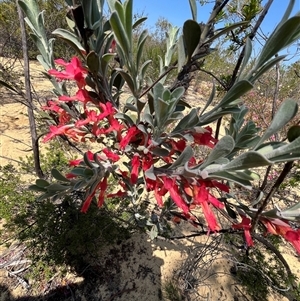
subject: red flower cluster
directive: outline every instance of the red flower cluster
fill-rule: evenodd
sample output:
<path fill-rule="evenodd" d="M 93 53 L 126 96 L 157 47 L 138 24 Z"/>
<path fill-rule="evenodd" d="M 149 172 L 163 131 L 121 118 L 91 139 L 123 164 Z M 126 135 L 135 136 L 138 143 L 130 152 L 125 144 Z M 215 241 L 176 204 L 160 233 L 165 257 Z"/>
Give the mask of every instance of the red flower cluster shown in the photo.
<path fill-rule="evenodd" d="M 84 141 L 87 137 L 93 142 L 102 135 L 110 136 L 113 141 L 112 147 L 103 149 L 95 156 L 91 151 L 86 154 L 87 158 L 92 162 L 96 159 L 102 162 L 104 167 L 112 166 L 120 160 L 120 155 L 127 155 L 131 161 L 128 167 L 130 171 L 124 171 L 117 167 L 106 170 L 104 174 L 96 180 L 83 204 L 81 211 L 86 213 L 94 197 L 98 199 L 98 206 L 102 206 L 106 197 L 128 197 L 133 186 L 144 183 L 147 190 L 153 192 L 158 205 L 163 206 L 165 197 L 170 197 L 182 212 L 183 216 L 193 223 L 193 218 L 189 212 L 196 207 L 201 208 L 208 225 L 210 231 L 216 231 L 220 230 L 213 208 L 223 209 L 225 205 L 211 194 L 211 189 L 216 188 L 224 192 L 229 192 L 228 186 L 214 180 L 186 177 L 177 170 L 173 173 L 170 168 L 187 146 L 188 142 L 183 138 L 176 138 L 166 135 L 162 138 L 163 143 L 159 144 L 153 140 L 152 130 L 144 123 L 129 126 L 126 122 L 116 119 L 116 111 L 111 102 L 102 103 L 93 99 L 86 88 L 87 84 L 85 79 L 88 72 L 82 65 L 78 58 L 74 57 L 69 63 L 62 60 L 54 61 L 63 67 L 64 71 L 49 70 L 49 74 L 54 76 L 59 80 L 73 80 L 77 82 L 78 90 L 75 96 L 61 95 L 57 101 L 50 101 L 42 108 L 57 115 L 58 125 L 50 125 L 50 131 L 44 138 L 45 142 L 57 136 L 64 135 L 76 141 Z M 294 246 L 300 254 L 300 230 L 293 230 L 286 220 L 261 218 L 261 222 L 265 225 L 268 233 L 281 235 Z M 218 141 L 212 137 L 212 130 L 209 126 L 204 129 L 198 127 L 185 133 L 193 137 L 193 145 L 201 145 L 213 148 Z M 242 221 L 238 224 L 234 224 L 231 228 L 244 230 L 245 240 L 249 247 L 253 246 L 253 241 L 251 235 L 251 218 L 241 214 Z M 119 178 L 121 189 L 113 193 L 107 193 L 109 173 L 112 172 Z M 79 118 L 73 115 L 67 103 L 77 101 L 83 104 L 83 110 Z M 193 157 L 188 161 L 188 165 L 191 169 L 202 161 Z M 80 159 L 70 161 L 70 166 L 78 166 L 84 160 Z M 66 177 L 71 179 L 79 177 L 71 172 Z M 111 49 L 112 53 L 116 46 L 113 41 Z"/>
<path fill-rule="evenodd" d="M 296 251 L 300 254 L 300 229 L 295 229 L 297 230 L 292 229 L 288 222 L 282 219 L 270 218 L 260 217 L 260 221 L 266 228 L 266 234 L 270 233 L 274 235 L 279 235 L 292 244 Z M 234 229 L 244 229 L 245 240 L 249 248 L 254 245 L 251 235 L 250 230 L 251 232 L 251 219 L 241 214 L 242 220 L 241 224 L 235 224 L 231 227 Z"/>
<path fill-rule="evenodd" d="M 55 76 L 57 79 L 62 80 L 72 80 L 76 81 L 77 84 L 79 89 L 83 88 L 86 84 L 85 80 L 85 76 L 88 72 L 88 70 L 82 66 L 81 62 L 80 61 L 77 57 L 73 57 L 69 63 L 63 60 L 64 59 L 59 59 L 55 60 L 55 64 L 65 67 L 65 71 L 59 71 L 55 69 L 51 69 L 47 72 L 51 75 Z"/>
<path fill-rule="evenodd" d="M 93 101 L 86 87 L 86 80 L 87 70 L 83 67 L 78 58 L 74 57 L 69 63 L 62 60 L 56 60 L 56 63 L 64 67 L 64 71 L 50 70 L 49 74 L 60 80 L 76 80 L 78 91 L 75 96 L 60 96 L 57 101 L 51 101 L 42 109 L 54 112 L 58 115 L 59 125 L 50 125 L 50 133 L 44 138 L 44 142 L 60 135 L 65 135 L 76 141 L 84 141 L 86 136 L 91 135 L 94 140 L 103 135 L 111 135 L 115 141 L 114 146 L 116 153 L 106 147 L 97 155 L 99 160 L 104 163 L 108 161 L 113 164 L 120 160 L 120 154 L 127 154 L 131 159 L 131 167 L 129 173 L 118 169 L 114 172 L 119 176 L 119 184 L 124 189 L 112 194 L 106 194 L 108 179 L 107 173 L 89 194 L 82 207 L 83 212 L 87 211 L 93 198 L 98 195 L 98 206 L 103 205 L 104 197 L 121 196 L 126 196 L 132 185 L 139 184 L 139 177 L 143 177 L 145 185 L 148 191 L 153 191 L 159 207 L 163 205 L 163 198 L 168 194 L 187 217 L 189 211 L 196 206 L 202 208 L 210 230 L 215 231 L 220 229 L 213 212 L 212 207 L 223 208 L 225 205 L 208 192 L 211 188 L 215 187 L 228 192 L 228 187 L 215 181 L 188 179 L 181 175 L 175 175 L 159 172 L 150 178 L 146 176 L 147 172 L 155 169 L 154 164 L 158 162 L 172 164 L 184 150 L 188 143 L 183 139 L 168 137 L 164 138 L 164 154 L 168 150 L 167 155 L 162 156 L 156 155 L 155 148 L 160 147 L 152 138 L 152 132 L 146 133 L 141 131 L 138 125 L 129 126 L 115 118 L 116 110 L 110 102 L 102 103 Z M 208 127 L 203 131 L 191 131 L 195 144 L 213 148 L 217 140 L 212 137 L 212 129 Z M 64 110 L 63 103 L 77 101 L 83 103 L 83 111 L 79 120 L 72 116 L 71 112 Z M 188 163 L 191 167 L 196 164 L 196 158 L 192 157 Z M 76 166 L 83 160 L 72 160 L 69 165 Z M 94 161 L 94 154 L 88 151 L 87 156 L 89 160 Z M 66 176 L 72 178 L 77 177 L 71 173 Z M 96 107 L 92 109 L 89 103 Z"/>
<path fill-rule="evenodd" d="M 265 225 L 268 233 L 281 236 L 286 240 L 291 243 L 298 253 L 299 255 L 300 253 L 300 229 L 296 229 L 296 230 L 292 229 L 288 222 L 288 221 L 283 220 L 279 219 L 271 219 L 261 218 L 262 223 Z"/>

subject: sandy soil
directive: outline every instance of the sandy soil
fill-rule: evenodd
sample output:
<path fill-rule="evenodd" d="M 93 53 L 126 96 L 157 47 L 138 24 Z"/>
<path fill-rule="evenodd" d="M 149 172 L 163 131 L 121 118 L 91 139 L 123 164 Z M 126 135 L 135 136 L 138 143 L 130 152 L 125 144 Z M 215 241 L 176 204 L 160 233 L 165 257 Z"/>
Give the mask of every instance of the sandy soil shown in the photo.
<path fill-rule="evenodd" d="M 186 259 L 196 255 L 194 247 L 198 247 L 198 256 L 200 248 L 207 245 L 208 239 L 205 235 L 196 239 L 183 239 L 172 241 L 168 241 L 161 239 L 150 241 L 147 235 L 136 233 L 132 238 L 101 252 L 91 265 L 93 273 L 89 280 L 71 273 L 58 283 L 54 279 L 41 290 L 40 296 L 30 297 L 30 290 L 26 290 L 20 279 L 11 275 L 5 270 L 0 270 L 0 292 L 2 291 L 0 300 L 9 300 L 15 298 L 19 300 L 40 300 L 41 296 L 45 296 L 51 300 L 130 300 L 149 301 L 166 300 L 164 290 L 166 286 L 174 277 L 182 276 Z M 225 255 L 220 256 L 221 252 L 215 253 L 211 251 L 203 256 L 202 273 L 197 275 L 202 278 L 198 280 L 197 290 L 193 292 L 191 286 L 189 291 L 187 286 L 189 282 L 193 280 L 185 277 L 186 281 L 182 281 L 177 287 L 183 291 L 184 287 L 190 292 L 177 300 L 206 300 L 215 301 L 220 300 L 246 301 L 250 299 L 229 269 L 234 265 L 229 250 L 221 253 Z M 10 162 L 16 165 L 19 158 L 29 154 L 30 148 L 30 138 L 26 108 L 13 100 L 13 96 L 0 88 L 0 156 L 0 166 Z M 48 95 L 52 84 L 42 82 L 41 69 L 33 63 L 33 79 L 34 88 L 42 95 Z M 284 256 L 289 263 L 293 272 L 300 276 L 300 268 L 299 261 L 290 245 L 286 244 L 284 251 Z M 176 235 L 188 234 L 196 230 L 187 226 L 176 228 Z M 52 297 L 50 290 L 60 287 L 63 297 Z M 197 89 L 191 89 L 188 96 L 194 100 L 198 99 Z M 289 300 L 280 296 L 273 295 L 267 300 Z M 0 265 L 4 257 L 3 252 L 0 258 Z"/>

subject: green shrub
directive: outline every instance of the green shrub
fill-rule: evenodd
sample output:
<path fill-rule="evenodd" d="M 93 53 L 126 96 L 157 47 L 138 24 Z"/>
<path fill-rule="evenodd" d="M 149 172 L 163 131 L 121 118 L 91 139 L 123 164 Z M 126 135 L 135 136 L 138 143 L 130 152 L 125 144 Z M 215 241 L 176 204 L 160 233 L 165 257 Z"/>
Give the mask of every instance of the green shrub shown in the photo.
<path fill-rule="evenodd" d="M 94 203 L 86 215 L 80 212 L 84 193 L 77 192 L 54 202 L 49 200 L 37 201 L 35 195 L 27 189 L 28 185 L 21 179 L 21 173 L 27 172 L 29 175 L 32 171 L 32 157 L 28 155 L 16 169 L 13 165 L 0 166 L 0 215 L 5 223 L 5 231 L 0 232 L 2 242 L 14 238 L 27 245 L 27 255 L 32 261 L 32 265 L 27 273 L 27 277 L 36 281 L 43 280 L 49 280 L 58 271 L 62 272 L 68 265 L 76 270 L 80 269 L 91 256 L 95 256 L 101 247 L 129 237 L 130 227 L 113 219 L 112 212 L 119 204 L 118 200 L 114 199 L 108 204 L 109 210 L 103 208 L 99 209 Z M 61 170 L 65 169 L 69 162 L 59 143 L 53 143 L 41 157 L 41 163 L 46 175 L 50 176 L 50 168 L 54 166 Z"/>
<path fill-rule="evenodd" d="M 44 151 L 40 153 L 41 168 L 43 171 L 47 179 L 51 179 L 51 170 L 55 165 L 55 168 L 63 172 L 67 170 L 69 164 L 69 160 L 73 158 L 72 151 L 66 147 L 64 144 L 57 141 L 54 141 L 47 146 Z M 29 155 L 24 158 L 18 158 L 21 162 L 19 168 L 22 173 L 29 174 L 35 174 L 34 165 L 34 160 L 33 155 Z"/>
<path fill-rule="evenodd" d="M 16 226 L 14 223 L 15 217 L 20 214 L 27 212 L 28 208 L 34 201 L 34 194 L 27 189 L 27 185 L 21 180 L 20 176 L 20 172 L 12 165 L 9 164 L 4 166 L 0 166 L 0 219 L 2 223 L 6 223 L 5 231 L 3 230 L 0 231 L 0 236 L 2 237 L 2 241 L 7 239 L 12 232 L 16 230 Z"/>
<path fill-rule="evenodd" d="M 16 7 L 16 2 L 13 0 L 4 0 L 0 2 L 0 28 L 1 32 L 0 39 L 0 55 L 6 57 L 15 57 L 22 58 L 23 55 L 22 50 L 22 45 L 18 14 Z M 57 27 L 63 28 L 67 27 L 66 17 L 67 11 L 64 0 L 48 0 L 46 1 L 38 1 L 41 11 L 45 10 L 45 22 L 47 30 L 47 37 L 52 38 L 52 33 Z M 70 58 L 72 52 L 71 47 L 61 41 L 56 41 L 55 44 L 56 45 L 54 55 L 57 57 L 61 57 Z M 39 52 L 32 39 L 27 39 L 28 48 L 29 59 L 35 59 Z"/>
<path fill-rule="evenodd" d="M 184 300 L 184 298 L 181 294 L 178 288 L 178 284 L 174 281 L 172 279 L 168 279 L 163 285 L 163 292 L 165 296 L 166 300 L 175 301 L 180 301 Z"/>
<path fill-rule="evenodd" d="M 257 247 L 247 252 L 239 252 L 235 254 L 235 264 L 231 269 L 232 274 L 243 287 L 247 293 L 256 301 L 262 301 L 267 300 L 271 293 L 277 292 L 287 297 L 294 296 L 298 294 L 297 290 L 290 285 L 298 279 L 292 274 L 288 274 L 287 270 L 283 263 L 268 246 L 272 245 L 272 249 L 278 249 L 282 241 L 281 237 L 274 235 L 268 235 L 268 237 L 262 239 L 267 243 L 256 242 Z M 242 244 L 241 238 L 236 237 L 235 244 Z"/>

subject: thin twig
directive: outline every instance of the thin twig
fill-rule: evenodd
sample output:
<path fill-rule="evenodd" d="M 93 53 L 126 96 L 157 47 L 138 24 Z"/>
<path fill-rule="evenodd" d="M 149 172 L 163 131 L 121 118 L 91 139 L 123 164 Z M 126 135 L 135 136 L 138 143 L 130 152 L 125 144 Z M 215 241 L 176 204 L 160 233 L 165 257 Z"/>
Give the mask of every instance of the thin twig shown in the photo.
<path fill-rule="evenodd" d="M 269 167 L 268 165 L 266 172 L 264 176 L 264 179 L 257 193 L 257 198 L 262 190 L 263 192 L 266 187 L 268 183 L 268 177 L 272 167 L 271 164 Z"/>
<path fill-rule="evenodd" d="M 151 90 L 159 81 L 171 71 L 177 67 L 173 65 L 174 66 L 169 67 L 162 75 L 158 77 L 158 79 L 153 82 L 149 87 L 140 94 L 139 99 L 141 98 Z"/>
<path fill-rule="evenodd" d="M 265 6 L 258 20 L 257 21 L 248 37 L 249 37 L 250 40 L 253 40 L 262 22 L 267 14 L 270 7 L 273 1 L 274 0 L 269 0 Z M 240 55 L 238 59 L 238 61 L 233 72 L 231 82 L 228 88 L 228 90 L 232 87 L 236 80 L 237 76 L 238 73 L 243 60 L 246 48 L 246 46 L 245 44 Z"/>
<path fill-rule="evenodd" d="M 207 235 L 208 233 L 207 229 L 206 231 L 198 231 L 195 233 L 187 235 L 177 236 L 170 237 L 168 238 L 169 240 L 184 239 L 188 238 L 201 236 L 203 235 Z M 235 230 L 231 228 L 227 228 L 229 229 L 222 229 L 217 232 L 217 234 L 222 234 L 226 233 L 235 234 L 240 234 L 244 232 L 240 230 Z"/>
<path fill-rule="evenodd" d="M 225 83 L 222 81 L 216 76 L 211 72 L 208 71 L 201 68 L 199 68 L 199 71 L 201 71 L 211 76 L 212 77 L 225 89 L 226 87 Z"/>
<path fill-rule="evenodd" d="M 284 166 L 284 167 L 281 173 L 272 187 L 261 206 L 259 208 L 254 217 L 252 221 L 252 224 L 251 233 L 254 234 L 254 232 L 258 224 L 259 219 L 262 213 L 265 209 L 268 204 L 271 200 L 275 193 L 282 183 L 292 168 L 293 166 L 293 161 L 289 162 L 287 162 Z"/>

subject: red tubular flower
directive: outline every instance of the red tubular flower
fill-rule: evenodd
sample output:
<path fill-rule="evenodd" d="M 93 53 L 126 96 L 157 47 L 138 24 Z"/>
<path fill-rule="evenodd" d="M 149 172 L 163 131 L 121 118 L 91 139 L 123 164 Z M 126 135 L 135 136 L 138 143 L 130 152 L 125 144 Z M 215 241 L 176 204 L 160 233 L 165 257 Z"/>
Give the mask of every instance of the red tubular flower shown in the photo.
<path fill-rule="evenodd" d="M 75 126 L 79 128 L 80 127 L 87 124 L 97 123 L 98 119 L 98 116 L 96 111 L 92 110 L 87 110 L 85 111 L 86 119 L 78 120 L 75 124 Z"/>
<path fill-rule="evenodd" d="M 154 195 L 158 205 L 161 207 L 163 206 L 163 198 L 162 198 L 168 191 L 163 182 L 158 178 L 157 177 L 157 181 L 146 178 L 146 186 L 148 191 L 153 191 L 154 189 Z"/>
<path fill-rule="evenodd" d="M 66 111 L 62 110 L 63 111 L 59 114 L 58 115 L 58 120 L 60 125 L 65 125 L 69 122 L 71 121 L 72 116 L 68 113 Z"/>
<path fill-rule="evenodd" d="M 133 127 L 130 127 L 127 133 L 122 139 L 120 142 L 120 147 L 121 149 L 125 149 L 125 148 L 129 143 L 133 137 L 135 137 L 139 132 L 140 134 L 140 130 L 135 126 L 131 126 Z"/>
<path fill-rule="evenodd" d="M 68 113 L 54 101 L 47 101 L 47 106 L 42 106 L 41 109 L 44 110 L 52 111 L 57 113 L 59 119 L 59 123 L 60 125 L 64 125 L 70 121 L 72 117 L 70 117 L 72 116 Z"/>
<path fill-rule="evenodd" d="M 97 204 L 99 208 L 103 205 L 104 201 L 104 199 L 107 187 L 108 186 L 107 177 L 104 177 L 102 181 L 101 181 L 99 186 L 100 190 L 100 192 L 98 198 L 98 204 Z"/>
<path fill-rule="evenodd" d="M 228 193 L 229 193 L 229 187 L 226 185 L 215 180 L 212 180 L 211 182 L 212 186 L 218 188 L 222 191 Z"/>
<path fill-rule="evenodd" d="M 57 102 L 50 100 L 48 101 L 47 102 L 47 106 L 41 106 L 41 109 L 44 110 L 49 110 L 54 112 L 59 113 L 63 110 L 57 103 Z"/>
<path fill-rule="evenodd" d="M 201 204 L 200 204 L 203 211 L 204 216 L 208 224 L 209 229 L 212 231 L 216 231 L 220 230 L 220 228 L 218 224 L 215 216 L 208 203 L 209 202 L 201 202 Z"/>
<path fill-rule="evenodd" d="M 109 117 L 108 119 L 111 126 L 110 127 L 111 131 L 117 131 L 119 134 L 121 131 L 124 127 L 125 126 L 120 123 L 119 122 L 119 121 L 114 118 L 110 116 Z"/>
<path fill-rule="evenodd" d="M 99 182 L 95 188 L 87 198 L 84 202 L 82 208 L 81 207 L 81 212 L 85 213 L 87 212 L 94 197 L 99 188 L 100 190 L 98 198 L 98 204 L 97 202 L 98 207 L 101 207 L 103 205 L 104 201 L 105 194 L 107 187 L 107 177 L 104 177 L 102 181 Z"/>
<path fill-rule="evenodd" d="M 186 145 L 186 141 L 182 139 L 177 141 L 173 140 L 167 141 L 167 143 L 169 143 L 171 147 L 171 149 L 167 157 L 163 157 L 163 160 L 168 163 L 172 163 L 173 162 L 172 155 L 177 151 L 181 153 L 185 149 Z"/>
<path fill-rule="evenodd" d="M 57 64 L 65 67 L 65 71 L 60 71 L 53 69 L 51 69 L 47 72 L 51 75 L 55 76 L 57 79 L 62 80 L 67 79 L 76 81 L 79 88 L 83 88 L 86 84 L 84 75 L 88 73 L 87 69 L 83 68 L 83 67 L 80 61 L 77 57 L 73 57 L 69 63 L 61 59 L 59 59 L 55 60 L 56 65 Z"/>
<path fill-rule="evenodd" d="M 298 253 L 299 255 L 300 253 L 300 229 L 296 230 L 292 229 L 288 223 L 288 222 L 278 219 L 270 219 L 262 218 L 260 219 L 266 227 L 268 232 L 275 235 L 279 235 L 283 237 L 289 242 L 291 243 Z"/>
<path fill-rule="evenodd" d="M 190 207 L 191 208 L 196 205 L 200 205 L 202 209 L 205 218 L 207 222 L 208 226 L 211 231 L 216 231 L 220 230 L 220 228 L 218 224 L 215 216 L 210 206 L 210 204 L 217 208 L 224 208 L 224 204 L 217 199 L 212 195 L 208 191 L 207 187 L 211 187 L 211 183 L 210 181 L 206 182 L 201 181 L 191 187 L 189 183 L 187 182 L 184 183 L 184 190 L 186 194 L 193 198 L 193 202 Z"/>
<path fill-rule="evenodd" d="M 127 196 L 127 192 L 119 190 L 117 191 L 119 192 L 113 193 L 106 195 L 107 198 L 116 197 L 123 197 Z"/>
<path fill-rule="evenodd" d="M 200 205 L 203 211 L 203 213 L 208 224 L 208 226 L 211 231 L 216 231 L 220 230 L 220 228 L 218 224 L 215 216 L 212 210 L 209 205 L 209 203 L 218 208 L 223 208 L 224 204 L 218 201 L 216 198 L 209 194 L 209 193 L 204 182 L 199 186 L 194 184 L 193 188 L 193 192 L 194 202 L 196 205 Z"/>
<path fill-rule="evenodd" d="M 83 159 L 77 159 L 73 160 L 70 160 L 69 162 L 69 166 L 78 166 L 82 161 L 83 163 Z M 87 153 L 86 154 L 89 160 L 94 160 L 94 155 L 91 151 L 87 151 Z"/>
<path fill-rule="evenodd" d="M 191 167 L 196 165 L 196 160 L 194 156 L 193 157 L 192 156 L 188 162 L 188 166 Z"/>
<path fill-rule="evenodd" d="M 102 113 L 98 115 L 98 119 L 99 121 L 102 120 L 107 117 L 111 115 L 114 115 L 115 114 L 115 110 L 113 106 L 110 102 L 106 102 L 108 103 L 103 104 L 105 103 L 99 103 L 99 107 L 101 108 Z"/>
<path fill-rule="evenodd" d="M 188 213 L 189 209 L 188 206 L 185 202 L 180 193 L 177 184 L 176 186 L 176 181 L 175 179 L 173 180 L 169 178 L 165 177 L 163 177 L 164 186 L 169 192 L 170 196 L 177 206 L 182 209 L 184 213 Z"/>
<path fill-rule="evenodd" d="M 86 213 L 88 211 L 88 207 L 89 208 L 93 198 L 95 194 L 95 193 L 91 194 L 90 194 L 86 200 L 85 200 L 81 209 L 82 214 L 83 213 Z"/>
<path fill-rule="evenodd" d="M 65 135 L 68 129 L 69 129 L 73 126 L 71 125 L 60 125 L 58 126 L 52 125 L 51 124 L 49 128 L 50 132 L 44 137 L 43 142 L 46 142 L 52 139 L 57 136 L 61 135 Z"/>
<path fill-rule="evenodd" d="M 91 97 L 89 95 L 87 90 L 83 89 L 79 89 L 76 93 L 76 95 L 74 96 L 70 96 L 62 95 L 57 98 L 61 101 L 67 102 L 72 101 L 79 101 L 83 103 L 84 103 L 84 108 L 86 108 L 86 105 L 87 103 L 92 101 Z"/>
<path fill-rule="evenodd" d="M 116 42 L 114 39 L 113 39 L 111 43 L 111 46 L 108 52 L 111 53 L 115 53 L 116 49 L 116 45 L 117 47 Z"/>
<path fill-rule="evenodd" d="M 72 166 L 77 166 L 84 160 L 80 159 L 75 159 L 77 160 L 73 160 L 69 161 L 69 165 Z"/>
<path fill-rule="evenodd" d="M 101 182 L 99 182 L 95 188 L 87 198 L 84 202 L 82 208 L 81 207 L 81 212 L 86 213 L 89 208 L 92 201 L 97 191 L 102 184 L 102 180 Z"/>
<path fill-rule="evenodd" d="M 135 154 L 133 157 L 131 164 L 132 165 L 131 178 L 131 184 L 136 184 L 138 179 L 139 170 L 140 164 L 140 158 L 138 154 Z"/>
<path fill-rule="evenodd" d="M 144 157 L 143 155 L 142 162 L 142 167 L 143 171 L 145 171 L 149 169 L 153 166 L 153 158 L 151 153 L 149 151 Z"/>
<path fill-rule="evenodd" d="M 102 134 L 108 134 L 114 131 L 116 131 L 117 141 L 119 141 L 122 139 L 121 135 L 121 131 L 124 127 L 125 126 L 121 124 L 114 118 L 110 118 L 110 116 L 109 115 L 108 119 L 110 126 L 107 128 L 99 128 L 97 127 L 93 128 L 93 132 L 97 137 Z"/>
<path fill-rule="evenodd" d="M 236 224 L 232 225 L 232 228 L 237 229 L 242 229 L 244 230 L 244 234 L 247 245 L 248 246 L 250 247 L 254 245 L 254 243 L 251 236 L 250 232 L 251 228 L 251 220 L 245 216 L 242 215 L 242 222 L 240 224 Z"/>
<path fill-rule="evenodd" d="M 146 184 L 146 188 L 148 192 L 151 191 L 152 191 L 156 188 L 157 184 L 155 180 L 150 179 L 146 177 L 145 178 Z"/>
<path fill-rule="evenodd" d="M 218 140 L 213 137 L 212 136 L 212 131 L 211 127 L 207 126 L 208 127 L 205 127 L 206 132 L 204 133 L 196 133 L 198 132 L 191 133 L 194 138 L 194 143 L 198 144 L 199 145 L 204 145 L 209 147 L 212 148 L 214 147 Z"/>
<path fill-rule="evenodd" d="M 219 200 L 209 193 L 208 196 L 208 202 L 214 206 L 216 208 L 223 209 L 225 207 L 224 203 L 220 202 Z"/>
<path fill-rule="evenodd" d="M 119 155 L 113 152 L 106 148 L 105 147 L 102 151 L 107 157 L 109 159 L 113 161 L 114 162 L 115 162 L 119 161 L 120 157 Z"/>
<path fill-rule="evenodd" d="M 68 179 L 72 179 L 77 177 L 77 175 L 70 173 L 69 173 L 64 176 Z"/>
<path fill-rule="evenodd" d="M 159 192 L 158 187 L 155 187 L 154 194 L 156 200 L 158 205 L 160 206 L 158 207 L 163 207 L 163 201 L 162 196 Z"/>
<path fill-rule="evenodd" d="M 284 237 L 286 240 L 290 242 L 298 253 L 299 255 L 300 253 L 300 229 L 296 230 L 291 230 L 287 231 Z"/>
<path fill-rule="evenodd" d="M 43 142 L 46 142 L 52 139 L 57 136 L 64 135 L 65 135 L 74 140 L 75 141 L 79 141 L 79 136 L 83 136 L 87 133 L 73 127 L 73 125 L 57 125 L 59 126 L 50 125 L 49 130 L 50 128 L 50 132 L 44 137 Z"/>

